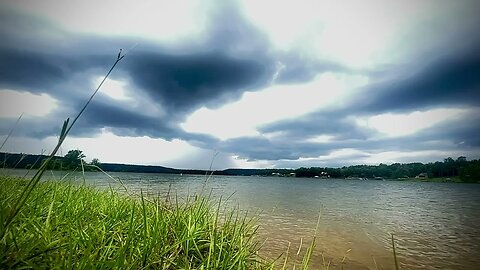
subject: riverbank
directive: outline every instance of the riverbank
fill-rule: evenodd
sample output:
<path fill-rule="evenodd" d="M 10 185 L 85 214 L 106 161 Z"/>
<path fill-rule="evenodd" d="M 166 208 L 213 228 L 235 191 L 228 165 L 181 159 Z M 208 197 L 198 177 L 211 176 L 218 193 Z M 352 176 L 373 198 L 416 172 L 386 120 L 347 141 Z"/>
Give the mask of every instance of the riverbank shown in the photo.
<path fill-rule="evenodd" d="M 119 194 L 112 190 L 100 191 L 88 186 L 68 184 L 50 181 L 38 183 L 15 219 L 8 228 L 4 238 L 0 243 L 0 268 L 123 268 L 137 269 L 144 268 L 173 269 L 222 269 L 226 267 L 237 269 L 265 269 L 270 266 L 257 256 L 258 247 L 255 241 L 255 225 L 253 220 L 234 212 L 219 218 L 217 208 L 209 200 L 199 197 L 183 203 L 163 198 L 148 200 L 142 197 L 134 198 Z M 13 206 L 28 182 L 22 179 L 1 176 L 0 181 L 2 188 L 0 195 L 0 220 L 3 225 Z"/>
<path fill-rule="evenodd" d="M 393 180 L 402 181 L 421 182 L 426 182 L 445 183 L 480 183 L 478 182 L 466 182 L 459 178 L 461 177 L 436 177 L 434 178 L 401 178 L 395 179 Z"/>

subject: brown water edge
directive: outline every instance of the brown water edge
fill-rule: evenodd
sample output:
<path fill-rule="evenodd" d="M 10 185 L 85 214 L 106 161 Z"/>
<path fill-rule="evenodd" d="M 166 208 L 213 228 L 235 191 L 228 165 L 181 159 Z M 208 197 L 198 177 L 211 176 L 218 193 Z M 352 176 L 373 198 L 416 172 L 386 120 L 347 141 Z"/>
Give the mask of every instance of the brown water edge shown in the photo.
<path fill-rule="evenodd" d="M 164 199 L 169 190 L 171 195 L 178 194 L 178 198 L 186 198 L 202 189 L 207 193 L 211 192 L 214 203 L 221 197 L 223 202 L 229 198 L 227 207 L 237 207 L 254 215 L 260 213 L 258 220 L 259 230 L 257 240 L 266 241 L 260 255 L 276 258 L 287 250 L 288 245 L 291 241 L 290 254 L 294 259 L 301 258 L 314 235 L 318 214 L 322 212 L 318 235 L 317 244 L 310 269 L 320 269 L 323 264 L 322 254 L 331 269 L 384 269 L 394 269 L 391 239 L 391 233 L 395 234 L 397 255 L 401 269 L 478 269 L 480 244 L 480 185 L 387 181 L 351 181 L 337 180 L 319 181 L 314 179 L 253 177 L 217 177 L 210 179 L 209 185 L 204 188 L 205 176 L 188 176 L 124 173 L 112 174 L 122 179 L 130 192 L 139 194 L 142 189 L 144 195 L 158 195 Z M 118 182 L 98 173 L 86 173 L 86 182 L 99 188 L 107 188 Z M 82 174 L 69 177 L 83 183 Z M 295 256 L 302 238 L 303 245 L 300 254 Z M 281 266 L 284 260 L 280 259 L 276 265 Z M 62 175 L 57 175 L 53 178 L 60 179 Z M 26 171 L 19 171 L 21 177 Z M 341 261 L 346 254 L 344 263 Z"/>
<path fill-rule="evenodd" d="M 392 251 L 375 243 L 367 232 L 360 228 L 353 231 L 345 231 L 329 224 L 323 223 L 320 220 L 316 241 L 316 246 L 310 264 L 310 269 L 353 269 L 357 270 L 370 269 L 395 269 Z M 298 270 L 302 262 L 303 256 L 312 242 L 315 231 L 315 224 L 309 224 L 309 228 L 305 228 L 305 221 L 299 220 L 299 224 L 287 223 L 277 220 L 271 220 L 259 219 L 258 239 L 262 244 L 259 255 L 265 258 L 276 258 L 282 255 L 277 262 L 278 269 L 282 267 L 288 249 L 288 258 L 287 269 L 293 269 L 294 265 Z M 384 241 L 388 241 L 387 234 Z"/>

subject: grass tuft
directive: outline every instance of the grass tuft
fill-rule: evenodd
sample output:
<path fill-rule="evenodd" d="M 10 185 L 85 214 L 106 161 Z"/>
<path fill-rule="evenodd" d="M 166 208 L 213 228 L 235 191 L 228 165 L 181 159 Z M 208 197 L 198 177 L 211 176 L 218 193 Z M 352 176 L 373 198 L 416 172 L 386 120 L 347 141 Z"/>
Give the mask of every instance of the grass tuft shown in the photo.
<path fill-rule="evenodd" d="M 166 203 L 164 199 L 145 200 L 142 193 L 141 200 L 131 198 L 111 191 L 99 191 L 91 187 L 69 185 L 65 183 L 47 181 L 38 183 L 13 221 L 8 228 L 0 244 L 0 268 L 118 268 L 141 269 L 155 268 L 160 269 L 265 269 L 271 267 L 265 262 L 259 262 L 257 255 L 258 248 L 254 240 L 255 228 L 253 220 L 235 211 L 219 215 L 209 200 L 199 197 L 183 203 Z M 3 191 L 0 195 L 0 220 L 4 221 L 24 188 L 28 184 L 26 180 L 2 177 L 0 181 Z"/>

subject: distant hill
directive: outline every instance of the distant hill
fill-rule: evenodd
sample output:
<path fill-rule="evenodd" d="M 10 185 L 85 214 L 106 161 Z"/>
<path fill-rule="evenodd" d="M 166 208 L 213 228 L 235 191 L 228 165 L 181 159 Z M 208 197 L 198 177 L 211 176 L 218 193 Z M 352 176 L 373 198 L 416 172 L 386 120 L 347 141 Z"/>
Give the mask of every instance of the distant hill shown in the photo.
<path fill-rule="evenodd" d="M 112 172 L 127 172 L 150 173 L 166 173 L 177 174 L 181 173 L 188 174 L 204 174 L 207 172 L 203 170 L 191 170 L 177 169 L 160 166 L 146 165 L 120 164 L 112 163 L 101 163 L 99 166 L 102 170 Z M 0 152 L 0 161 L 1 167 L 7 168 L 28 169 L 38 169 L 41 165 L 48 157 L 47 155 L 40 155 L 17 153 L 10 153 Z M 61 170 L 66 168 L 62 166 L 64 162 L 64 157 L 59 156 L 55 156 L 48 169 Z M 87 166 L 86 165 L 85 170 L 98 170 Z"/>
<path fill-rule="evenodd" d="M 204 174 L 207 172 L 203 170 L 193 170 L 177 169 L 160 166 L 148 165 L 137 165 L 127 164 L 105 163 L 101 163 L 99 167 L 106 171 L 113 172 L 126 172 L 149 173 L 159 173 L 178 174 L 182 173 L 183 174 Z"/>

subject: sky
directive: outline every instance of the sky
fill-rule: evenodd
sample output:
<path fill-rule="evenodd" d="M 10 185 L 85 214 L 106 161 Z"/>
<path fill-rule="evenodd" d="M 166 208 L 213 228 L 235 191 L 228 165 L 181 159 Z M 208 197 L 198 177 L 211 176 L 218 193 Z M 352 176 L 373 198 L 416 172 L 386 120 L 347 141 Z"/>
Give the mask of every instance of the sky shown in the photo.
<path fill-rule="evenodd" d="M 480 159 L 480 4 L 475 0 L 410 0 L 396 1 L 374 0 L 342 1 L 307 0 L 263 1 L 254 0 L 154 1 L 36 1 L 0 1 L 0 138 L 2 142 L 12 132 L 1 151 L 38 154 L 52 152 L 64 120 L 77 114 L 115 60 L 120 48 L 125 55 L 72 130 L 61 149 L 62 156 L 70 149 L 81 149 L 89 160 L 96 157 L 102 162 L 155 165 L 179 168 L 208 169 L 213 162 L 213 169 L 252 168 L 338 167 L 359 164 L 430 162 L 462 156 L 472 159 Z"/>

